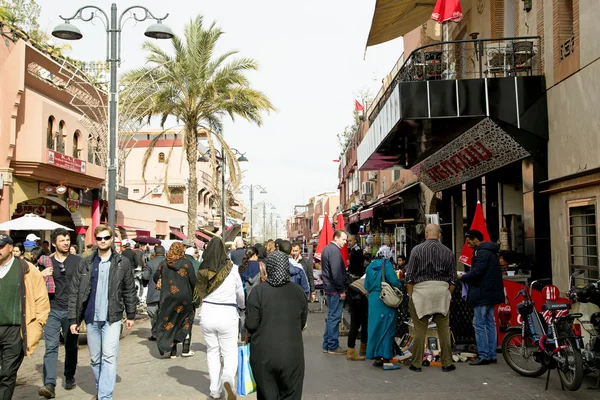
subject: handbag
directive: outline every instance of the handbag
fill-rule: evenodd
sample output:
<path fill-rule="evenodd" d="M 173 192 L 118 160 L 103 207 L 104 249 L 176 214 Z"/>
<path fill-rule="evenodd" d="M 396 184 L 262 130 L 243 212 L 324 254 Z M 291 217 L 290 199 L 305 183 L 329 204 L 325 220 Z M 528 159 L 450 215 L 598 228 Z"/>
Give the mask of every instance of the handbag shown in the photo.
<path fill-rule="evenodd" d="M 380 298 L 386 306 L 393 308 L 398 308 L 402 302 L 403 298 L 403 294 L 401 290 L 397 288 L 392 286 L 385 281 L 385 266 L 386 260 L 384 260 L 382 264 L 382 278 L 381 287 Z"/>
<path fill-rule="evenodd" d="M 253 376 L 252 371 L 250 364 L 250 346 L 248 343 L 238 347 L 238 359 L 237 390 L 237 394 L 241 396 L 246 396 L 255 392 L 256 392 L 256 383 Z"/>

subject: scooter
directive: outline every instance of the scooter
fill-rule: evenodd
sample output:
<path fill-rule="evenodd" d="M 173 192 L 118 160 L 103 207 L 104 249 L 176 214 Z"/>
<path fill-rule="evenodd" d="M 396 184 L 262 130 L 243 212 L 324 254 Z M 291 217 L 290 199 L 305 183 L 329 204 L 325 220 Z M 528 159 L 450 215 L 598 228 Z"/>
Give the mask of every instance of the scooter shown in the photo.
<path fill-rule="evenodd" d="M 585 372 L 590 373 L 600 370 L 600 281 L 584 278 L 578 279 L 587 281 L 587 283 L 579 286 L 575 286 L 575 278 L 585 272 L 580 270 L 572 274 L 570 278 L 569 297 L 573 304 L 572 308 L 573 314 L 579 316 L 576 320 L 578 322 L 573 325 L 575 331 L 579 330 L 583 340 L 583 345 L 581 352 L 583 357 Z M 590 389 L 600 389 L 600 374 L 596 383 L 596 385 Z"/>

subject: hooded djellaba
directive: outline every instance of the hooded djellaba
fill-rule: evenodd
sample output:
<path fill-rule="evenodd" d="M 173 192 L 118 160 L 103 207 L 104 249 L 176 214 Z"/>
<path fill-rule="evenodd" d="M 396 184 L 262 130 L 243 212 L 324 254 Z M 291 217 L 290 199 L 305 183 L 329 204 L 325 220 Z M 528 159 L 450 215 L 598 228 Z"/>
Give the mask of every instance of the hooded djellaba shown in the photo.
<path fill-rule="evenodd" d="M 251 334 L 250 349 L 250 362 L 257 385 L 258 398 L 274 398 L 301 399 L 305 368 L 302 332 L 306 325 L 308 309 L 306 296 L 301 286 L 290 281 L 290 267 L 288 255 L 276 249 L 268 255 L 265 260 L 267 277 L 265 282 L 258 285 L 248 296 L 246 314 L 246 327 Z"/>
<path fill-rule="evenodd" d="M 194 317 L 193 295 L 197 280 L 192 263 L 185 256 L 185 247 L 180 243 L 173 243 L 166 256 L 166 260 L 160 264 L 153 278 L 157 288 L 160 292 L 160 306 L 158 318 L 159 324 L 157 328 L 157 345 L 161 355 L 169 351 L 172 358 L 176 355 L 177 343 L 183 342 L 190 332 Z"/>

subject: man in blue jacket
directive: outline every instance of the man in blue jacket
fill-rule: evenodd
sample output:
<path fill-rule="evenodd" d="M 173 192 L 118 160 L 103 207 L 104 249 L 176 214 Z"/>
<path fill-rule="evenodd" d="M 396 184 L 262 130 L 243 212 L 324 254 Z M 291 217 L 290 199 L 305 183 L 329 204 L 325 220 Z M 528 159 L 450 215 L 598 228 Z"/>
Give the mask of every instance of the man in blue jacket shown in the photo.
<path fill-rule="evenodd" d="M 474 251 L 471 271 L 458 277 L 462 282 L 468 284 L 468 290 L 467 303 L 474 308 L 473 324 L 475 329 L 476 339 L 479 356 L 477 360 L 470 362 L 470 365 L 486 365 L 496 362 L 497 334 L 494 316 L 494 306 L 504 302 L 504 289 L 501 269 L 498 256 L 498 245 L 492 242 L 484 242 L 483 234 L 477 230 L 469 230 L 466 235 L 466 240 L 468 244 Z"/>
<path fill-rule="evenodd" d="M 323 285 L 323 289 L 326 295 L 328 311 L 323 343 L 322 347 L 323 353 L 338 355 L 346 354 L 346 350 L 342 349 L 339 345 L 339 324 L 342 318 L 343 305 L 346 298 L 346 288 L 348 281 L 347 274 L 344 261 L 341 254 L 341 248 L 347 243 L 347 235 L 345 231 L 337 229 L 334 233 L 333 241 L 324 248 L 321 254 L 321 264 Z"/>
<path fill-rule="evenodd" d="M 285 240 L 280 242 L 279 246 L 279 250 L 281 251 L 289 257 L 290 281 L 295 283 L 301 286 L 307 297 L 309 296 L 310 290 L 307 277 L 303 267 L 292 258 L 291 253 L 292 249 L 292 245 L 290 241 Z"/>

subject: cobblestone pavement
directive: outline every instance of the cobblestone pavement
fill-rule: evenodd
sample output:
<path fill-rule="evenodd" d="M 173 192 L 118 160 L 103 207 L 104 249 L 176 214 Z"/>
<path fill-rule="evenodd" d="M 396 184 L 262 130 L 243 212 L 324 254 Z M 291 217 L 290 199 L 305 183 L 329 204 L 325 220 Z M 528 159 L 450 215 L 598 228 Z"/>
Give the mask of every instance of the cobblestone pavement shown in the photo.
<path fill-rule="evenodd" d="M 586 388 L 595 383 L 595 377 L 587 377 L 582 388 L 577 392 L 562 391 L 555 370 L 551 378 L 549 390 L 544 392 L 545 377 L 536 379 L 521 377 L 508 368 L 500 356 L 498 365 L 475 367 L 457 362 L 457 371 L 443 374 L 440 367 L 424 368 L 422 373 L 414 373 L 404 367 L 400 370 L 386 371 L 372 367 L 369 362 L 347 362 L 344 356 L 322 354 L 321 345 L 325 314 L 315 313 L 309 315 L 309 325 L 304 334 L 306 361 L 306 372 L 304 384 L 304 399 L 325 400 L 382 399 L 480 399 L 484 400 L 501 399 L 521 400 L 540 399 L 564 400 L 571 399 L 600 399 L 600 391 L 591 391 Z M 150 331 L 148 319 L 140 319 L 121 341 L 118 365 L 118 375 L 114 398 L 118 400 L 125 399 L 207 399 L 209 383 L 206 362 L 206 348 L 202 341 L 199 326 L 195 325 L 193 335 L 195 341 L 191 348 L 196 352 L 194 357 L 170 359 L 159 356 L 155 343 L 147 340 Z M 76 377 L 78 387 L 71 391 L 64 390 L 62 376 L 64 352 L 62 346 L 59 355 L 57 399 L 73 400 L 90 399 L 95 392 L 94 378 L 89 365 L 89 354 L 83 338 L 79 353 L 79 362 Z M 37 392 L 42 383 L 41 376 L 44 347 L 43 341 L 32 357 L 25 360 L 19 372 L 19 380 L 26 382 L 16 388 L 14 399 L 39 399 Z M 345 347 L 347 338 L 341 338 L 341 344 Z M 247 399 L 256 399 L 254 394 Z"/>

